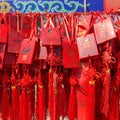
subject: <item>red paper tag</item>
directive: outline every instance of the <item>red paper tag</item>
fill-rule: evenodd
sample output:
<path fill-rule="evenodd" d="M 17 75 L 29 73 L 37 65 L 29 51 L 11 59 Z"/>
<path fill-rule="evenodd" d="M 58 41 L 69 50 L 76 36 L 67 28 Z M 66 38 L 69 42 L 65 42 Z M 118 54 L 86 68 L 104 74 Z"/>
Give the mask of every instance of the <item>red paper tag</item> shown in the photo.
<path fill-rule="evenodd" d="M 28 38 L 29 39 L 25 39 L 22 41 L 19 53 L 18 60 L 17 58 L 17 63 L 30 64 L 33 62 L 33 58 L 35 57 L 35 51 L 36 43 L 37 43 L 35 39 L 35 38 L 31 40 Z"/>
<path fill-rule="evenodd" d="M 61 45 L 60 37 L 59 33 L 59 29 L 57 28 L 42 28 L 41 33 L 42 46 L 43 45 L 52 45 L 50 44 L 55 45 Z"/>
<path fill-rule="evenodd" d="M 19 53 L 20 46 L 22 41 L 23 41 L 23 37 L 18 33 L 16 31 L 10 30 L 9 31 L 8 45 L 8 52 L 15 53 Z"/>
<path fill-rule="evenodd" d="M 77 38 L 77 43 L 79 54 L 79 58 L 81 59 L 86 58 L 90 56 L 97 56 L 98 55 L 98 51 L 95 39 L 94 34 L 90 34 L 86 35 L 86 37 L 82 36 Z"/>
<path fill-rule="evenodd" d="M 70 44 L 67 42 L 68 43 L 63 42 L 62 44 L 63 52 L 63 64 L 65 68 L 73 68 L 80 67 L 79 55 L 78 52 L 77 44 L 74 43 Z"/>
<path fill-rule="evenodd" d="M 98 44 L 100 44 L 107 41 L 112 39 L 116 37 L 116 35 L 113 25 L 111 18 L 106 18 L 108 19 L 105 19 L 101 22 L 97 22 L 99 23 L 94 24 L 94 30 L 97 43 Z"/>

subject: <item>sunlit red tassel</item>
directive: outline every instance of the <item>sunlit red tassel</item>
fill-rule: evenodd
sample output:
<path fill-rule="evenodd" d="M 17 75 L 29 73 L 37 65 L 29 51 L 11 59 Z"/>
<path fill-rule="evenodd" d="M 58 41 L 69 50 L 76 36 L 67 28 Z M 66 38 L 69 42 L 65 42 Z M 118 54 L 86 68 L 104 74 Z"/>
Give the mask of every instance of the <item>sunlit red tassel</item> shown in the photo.
<path fill-rule="evenodd" d="M 48 90 L 49 91 L 48 94 L 49 95 L 48 98 L 49 99 L 48 102 L 48 107 L 50 114 L 51 117 L 52 113 L 52 109 L 53 105 L 52 97 L 53 93 L 52 95 L 53 91 L 53 70 L 54 69 L 50 68 L 48 77 L 49 77 Z"/>
<path fill-rule="evenodd" d="M 38 105 L 37 103 L 38 109 L 37 108 L 38 112 L 37 110 L 38 115 L 38 120 L 45 120 L 44 111 L 44 94 L 43 81 L 41 74 L 41 72 L 39 72 L 37 79 L 38 95 L 37 97 L 37 101 Z"/>
<path fill-rule="evenodd" d="M 57 102 L 58 106 L 57 108 L 58 110 L 58 115 L 59 119 L 60 117 L 64 118 L 66 116 L 67 112 L 67 108 L 65 107 L 67 107 L 66 103 L 66 99 L 64 87 L 63 80 L 63 75 L 61 72 L 59 76 L 58 89 L 58 104 Z"/>
<path fill-rule="evenodd" d="M 71 76 L 70 78 L 71 92 L 70 90 L 69 103 L 68 112 L 69 120 L 75 120 L 77 116 L 77 105 L 76 92 L 76 87 L 75 87 L 77 83 L 76 78 L 73 76 Z"/>
<path fill-rule="evenodd" d="M 58 105 L 58 73 L 54 71 L 53 76 L 53 82 L 52 86 L 53 84 L 52 90 L 53 88 L 52 93 L 52 98 L 51 111 L 51 117 L 50 115 L 51 120 L 59 120 L 58 116 L 59 118 L 58 113 L 58 107 L 57 109 Z"/>
<path fill-rule="evenodd" d="M 104 114 L 106 119 L 108 117 L 109 103 L 109 97 L 110 83 L 110 69 L 107 69 L 105 73 L 105 75 L 103 81 L 103 87 L 101 88 L 102 90 L 102 97 L 101 101 L 102 99 L 101 103 L 102 101 L 101 108 L 100 112 Z"/>
<path fill-rule="evenodd" d="M 12 85 L 11 89 L 12 89 L 11 93 L 12 91 L 12 100 L 11 113 L 11 119 L 15 119 L 14 120 L 18 117 L 18 106 L 17 108 L 18 104 L 17 106 L 18 102 L 18 99 L 17 101 L 18 97 L 17 93 L 18 91 L 15 85 Z"/>

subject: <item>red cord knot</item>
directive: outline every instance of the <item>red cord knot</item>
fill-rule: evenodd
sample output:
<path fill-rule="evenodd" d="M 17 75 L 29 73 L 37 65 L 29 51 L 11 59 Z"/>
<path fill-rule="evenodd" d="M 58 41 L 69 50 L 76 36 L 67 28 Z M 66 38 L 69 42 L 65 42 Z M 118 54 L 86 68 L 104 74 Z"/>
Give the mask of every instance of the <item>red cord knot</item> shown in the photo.
<path fill-rule="evenodd" d="M 103 63 L 107 64 L 106 63 L 110 64 L 111 63 L 116 63 L 116 60 L 113 56 L 112 58 L 112 54 L 107 51 L 103 52 L 102 58 L 103 62 Z"/>

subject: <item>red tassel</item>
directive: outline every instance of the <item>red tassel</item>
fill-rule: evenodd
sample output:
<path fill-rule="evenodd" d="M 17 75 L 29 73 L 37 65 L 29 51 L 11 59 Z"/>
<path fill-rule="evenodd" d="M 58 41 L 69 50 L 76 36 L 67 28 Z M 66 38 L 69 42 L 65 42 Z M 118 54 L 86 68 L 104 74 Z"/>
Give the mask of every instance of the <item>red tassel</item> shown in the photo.
<path fill-rule="evenodd" d="M 31 98 L 30 96 L 31 100 L 31 115 L 34 116 L 35 112 L 35 88 L 33 83 L 31 86 Z"/>
<path fill-rule="evenodd" d="M 20 84 L 22 87 L 22 93 L 20 97 L 20 115 L 19 116 L 20 120 L 30 120 L 32 116 L 31 111 L 31 86 L 32 82 L 31 78 L 28 73 L 26 74 L 25 72 L 23 79 L 22 79 Z"/>
<path fill-rule="evenodd" d="M 18 104 L 19 102 L 18 97 L 19 99 L 18 91 L 19 93 L 17 86 L 17 84 L 15 76 L 14 71 L 12 71 L 11 84 L 12 82 L 11 89 L 12 100 L 11 107 L 11 116 L 10 116 L 12 120 L 14 120 L 18 119 L 18 115 L 19 111 L 18 112 L 19 107 Z"/>
<path fill-rule="evenodd" d="M 11 113 L 11 119 L 13 120 L 17 119 L 18 115 L 18 106 L 17 108 L 18 104 L 18 99 L 17 101 L 18 97 L 17 93 L 18 91 L 15 85 L 11 85 L 13 86 L 11 87 L 12 91 L 11 90 L 12 94 L 12 100 Z"/>
<path fill-rule="evenodd" d="M 58 104 L 57 102 L 58 106 L 57 108 L 58 110 L 58 114 L 59 118 L 62 117 L 62 119 L 66 116 L 67 112 L 66 103 L 65 93 L 63 81 L 63 75 L 61 72 L 59 76 L 58 90 Z"/>
<path fill-rule="evenodd" d="M 33 81 L 28 73 L 26 75 L 27 85 L 26 83 L 26 88 L 27 98 L 26 99 L 27 103 L 26 101 L 27 105 L 27 113 L 26 113 L 27 115 L 27 119 L 25 120 L 31 120 L 32 116 L 32 102 L 31 104 L 32 98 L 31 99 L 32 93 L 32 86 L 34 82 Z"/>
<path fill-rule="evenodd" d="M 77 83 L 76 78 L 72 76 L 71 78 L 70 76 L 70 82 L 71 88 L 69 100 L 69 105 L 68 112 L 69 120 L 75 120 L 77 116 L 77 105 L 76 92 L 76 88 L 75 87 Z"/>
<path fill-rule="evenodd" d="M 59 120 L 58 116 L 58 112 L 57 109 L 58 111 L 57 107 L 58 103 L 57 105 L 58 99 L 58 75 L 55 71 L 53 74 L 53 84 L 52 84 L 53 86 L 52 90 L 53 88 L 52 92 L 53 90 L 52 95 L 52 102 L 51 107 L 52 105 L 51 110 L 51 114 L 52 112 L 51 116 L 51 120 Z"/>
<path fill-rule="evenodd" d="M 57 109 L 57 105 L 58 99 L 57 101 L 58 97 L 58 74 L 57 73 L 52 71 L 52 69 L 50 69 L 49 74 L 49 105 L 50 119 L 53 120 L 59 120 L 58 115 Z"/>
<path fill-rule="evenodd" d="M 8 82 L 8 78 L 6 73 L 5 72 L 2 80 L 3 89 L 2 100 L 2 120 L 7 120 L 9 115 L 9 104 L 8 95 L 7 88 Z"/>
<path fill-rule="evenodd" d="M 119 80 L 118 82 L 116 78 L 111 82 L 110 86 L 111 90 L 110 88 L 110 97 L 109 106 L 110 104 L 109 109 L 109 120 L 119 120 Z"/>
<path fill-rule="evenodd" d="M 52 100 L 53 86 L 53 72 L 52 68 L 50 68 L 49 73 L 49 83 L 48 88 L 49 86 L 48 90 L 49 88 L 49 94 L 48 92 L 49 96 L 48 98 L 49 100 L 48 107 L 50 114 L 51 117 L 53 104 Z"/>
<path fill-rule="evenodd" d="M 64 84 L 65 96 L 66 102 L 65 100 L 66 104 L 65 102 L 66 109 L 65 107 L 66 110 L 66 113 L 65 113 L 67 117 L 67 112 L 69 103 L 66 101 L 69 101 L 70 90 L 69 77 L 69 71 L 68 70 L 64 70 L 63 78 L 64 80 L 63 79 Z"/>
<path fill-rule="evenodd" d="M 120 82 L 120 60 L 119 62 L 120 58 L 118 58 L 117 71 L 113 78 L 113 79 L 110 84 L 110 95 L 109 106 L 110 104 L 109 111 L 109 120 L 119 120 L 119 98 L 120 92 L 119 94 L 120 90 L 119 92 L 120 88 L 119 84 Z"/>
<path fill-rule="evenodd" d="M 22 88 L 22 94 L 20 96 L 20 109 L 19 114 L 20 112 L 19 116 L 19 120 L 26 120 L 27 117 L 26 112 L 28 112 L 26 106 L 26 101 L 27 103 L 26 98 L 25 88 Z"/>
<path fill-rule="evenodd" d="M 41 72 L 40 71 L 37 79 L 38 89 L 38 101 L 37 99 L 38 103 L 38 113 L 37 111 L 38 115 L 38 120 L 44 120 L 45 119 L 44 112 L 44 91 L 43 84 L 43 80 L 41 76 Z"/>
<path fill-rule="evenodd" d="M 27 97 L 26 92 L 26 80 L 27 82 L 26 78 L 25 73 L 24 75 L 20 83 L 20 84 L 22 88 L 22 94 L 21 92 L 19 103 L 20 101 L 20 105 L 19 108 L 20 106 L 19 116 L 19 120 L 27 120 L 27 111 L 28 113 L 27 108 L 27 102 L 26 104 L 27 100 L 26 102 Z"/>
<path fill-rule="evenodd" d="M 108 115 L 109 105 L 109 95 L 110 81 L 110 71 L 108 68 L 105 73 L 105 75 L 103 81 L 102 95 L 102 96 L 101 103 L 102 101 L 101 107 L 101 111 L 100 109 L 101 113 L 103 113 L 107 119 Z"/>

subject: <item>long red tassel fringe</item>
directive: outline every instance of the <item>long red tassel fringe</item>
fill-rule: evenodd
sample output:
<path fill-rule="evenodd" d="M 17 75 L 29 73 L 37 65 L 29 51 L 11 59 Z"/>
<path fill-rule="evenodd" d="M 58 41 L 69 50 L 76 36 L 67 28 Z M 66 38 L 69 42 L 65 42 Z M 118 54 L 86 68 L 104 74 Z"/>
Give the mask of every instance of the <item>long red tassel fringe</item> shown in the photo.
<path fill-rule="evenodd" d="M 44 93 L 43 80 L 40 72 L 39 72 L 37 80 L 38 94 L 38 99 L 37 97 L 38 105 L 38 120 L 44 120 L 45 119 L 44 114 Z"/>
<path fill-rule="evenodd" d="M 9 116 L 9 102 L 7 89 L 8 85 L 7 87 L 8 83 L 8 78 L 6 73 L 5 72 L 2 80 L 3 89 L 2 100 L 2 120 L 7 120 Z"/>
<path fill-rule="evenodd" d="M 76 81 L 75 77 L 71 76 L 73 77 L 70 77 L 70 82 L 71 88 L 69 100 L 69 105 L 68 112 L 69 120 L 75 120 L 77 116 L 77 103 L 76 94 L 76 90 L 75 86 L 77 82 Z"/>

